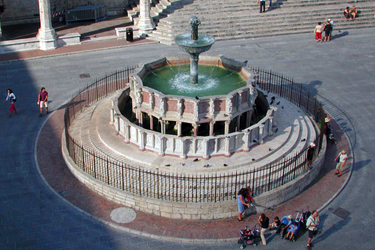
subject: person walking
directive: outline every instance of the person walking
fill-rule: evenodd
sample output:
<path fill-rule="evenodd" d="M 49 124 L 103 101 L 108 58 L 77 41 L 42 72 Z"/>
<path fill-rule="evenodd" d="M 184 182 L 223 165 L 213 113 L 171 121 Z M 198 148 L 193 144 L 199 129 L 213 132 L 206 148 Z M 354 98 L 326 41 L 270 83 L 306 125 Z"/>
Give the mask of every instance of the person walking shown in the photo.
<path fill-rule="evenodd" d="M 321 24 L 321 22 L 319 22 L 317 26 L 316 26 L 314 30 L 315 36 L 316 41 L 318 42 L 322 41 L 322 37 L 321 34 L 323 30 L 323 28 Z"/>
<path fill-rule="evenodd" d="M 258 224 L 259 224 L 261 228 L 260 232 L 261 242 L 260 244 L 264 246 L 268 245 L 267 244 L 265 237 L 265 233 L 269 227 L 269 219 L 263 212 L 258 219 Z"/>
<path fill-rule="evenodd" d="M 241 188 L 238 193 L 237 197 L 238 205 L 238 213 L 239 211 L 238 221 L 243 221 L 242 214 L 243 214 L 245 210 L 245 206 L 249 207 L 250 205 L 250 204 L 245 202 L 245 200 L 247 196 L 247 189 L 243 188 Z"/>
<path fill-rule="evenodd" d="M 265 12 L 265 0 L 260 0 L 260 13 Z"/>
<path fill-rule="evenodd" d="M 7 89 L 7 96 L 5 100 L 5 101 L 9 101 L 10 103 L 10 110 L 9 117 L 12 117 L 13 113 L 13 110 L 15 115 L 17 114 L 17 110 L 15 106 L 16 98 L 16 97 L 12 90 L 11 89 Z"/>
<path fill-rule="evenodd" d="M 339 155 L 335 158 L 336 166 L 336 171 L 335 175 L 338 175 L 339 178 L 342 175 L 343 169 L 348 157 L 345 150 L 342 150 Z"/>
<path fill-rule="evenodd" d="M 38 104 L 40 108 L 40 112 L 39 116 L 41 117 L 43 113 L 43 107 L 45 107 L 46 112 L 48 115 L 48 92 L 44 89 L 46 88 L 42 87 L 40 92 L 38 96 L 38 100 L 37 104 Z"/>
<path fill-rule="evenodd" d="M 318 226 L 320 222 L 320 218 L 317 211 L 315 210 L 314 210 L 307 220 L 306 223 L 306 227 L 308 230 L 308 234 L 309 238 L 307 244 L 307 248 L 310 249 L 312 245 L 312 243 L 311 242 L 313 237 L 317 230 L 317 226 Z"/>

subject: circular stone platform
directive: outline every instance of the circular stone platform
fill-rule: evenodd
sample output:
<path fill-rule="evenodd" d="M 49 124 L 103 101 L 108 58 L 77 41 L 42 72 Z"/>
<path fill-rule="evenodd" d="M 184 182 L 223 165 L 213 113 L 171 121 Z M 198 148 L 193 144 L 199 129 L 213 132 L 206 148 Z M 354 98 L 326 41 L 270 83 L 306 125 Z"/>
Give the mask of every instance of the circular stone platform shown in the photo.
<path fill-rule="evenodd" d="M 273 128 L 273 134 L 265 139 L 262 144 L 258 143 L 251 147 L 249 152 L 238 152 L 229 157 L 223 155 L 213 157 L 209 159 L 195 158 L 181 159 L 181 158 L 168 155 L 161 157 L 156 153 L 147 150 L 141 151 L 137 146 L 125 142 L 123 137 L 118 135 L 108 123 L 110 119 L 110 112 L 112 101 L 115 95 L 110 98 L 105 99 L 86 109 L 76 118 L 70 127 L 69 132 L 74 138 L 76 142 L 83 145 L 86 149 L 99 151 L 113 159 L 132 165 L 148 169 L 158 168 L 164 171 L 191 173 L 223 173 L 246 170 L 256 169 L 272 162 L 292 156 L 306 148 L 310 143 L 316 141 L 316 129 L 313 121 L 299 108 L 283 98 L 277 97 L 275 108 L 278 108 L 276 120 L 277 122 L 277 127 Z"/>

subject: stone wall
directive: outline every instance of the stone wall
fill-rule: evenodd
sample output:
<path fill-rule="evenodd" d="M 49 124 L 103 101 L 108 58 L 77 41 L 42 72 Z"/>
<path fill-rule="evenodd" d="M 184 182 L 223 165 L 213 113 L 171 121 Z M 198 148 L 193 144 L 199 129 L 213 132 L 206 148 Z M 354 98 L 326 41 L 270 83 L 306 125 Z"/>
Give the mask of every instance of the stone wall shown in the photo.
<path fill-rule="evenodd" d="M 4 3 L 6 7 L 5 12 L 1 15 L 2 21 L 2 25 L 12 24 L 19 23 L 38 22 L 39 20 L 38 16 L 39 14 L 39 5 L 38 0 L 5 0 Z M 51 4 L 51 11 L 57 11 L 62 10 L 71 9 L 78 6 L 91 5 L 96 5 L 105 4 L 110 12 L 111 9 L 124 9 L 128 6 L 129 0 L 71 0 L 50 0 Z M 34 18 L 30 20 L 31 16 Z M 110 15 L 110 13 L 107 14 Z"/>
<path fill-rule="evenodd" d="M 64 133 L 63 137 L 62 149 L 64 158 L 70 170 L 77 179 L 93 191 L 113 201 L 142 212 L 149 213 L 159 216 L 176 219 L 221 219 L 234 217 L 238 215 L 236 200 L 227 201 L 215 203 L 200 203 L 178 202 L 172 202 L 145 197 L 138 196 L 107 185 L 95 179 L 78 168 L 70 157 L 66 146 Z M 321 151 L 312 166 L 312 170 L 303 174 L 296 179 L 280 187 L 253 198 L 257 206 L 251 209 L 257 211 L 250 211 L 258 213 L 263 212 L 263 207 L 272 207 L 287 201 L 302 192 L 318 175 L 324 163 L 326 151 L 326 141 L 324 137 Z"/>

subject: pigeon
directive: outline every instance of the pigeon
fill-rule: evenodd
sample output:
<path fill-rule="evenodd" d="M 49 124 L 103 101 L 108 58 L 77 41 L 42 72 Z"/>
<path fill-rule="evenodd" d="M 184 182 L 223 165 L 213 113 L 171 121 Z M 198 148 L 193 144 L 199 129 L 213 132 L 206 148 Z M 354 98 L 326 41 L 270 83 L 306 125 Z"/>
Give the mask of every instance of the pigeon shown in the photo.
<path fill-rule="evenodd" d="M 194 97 L 196 98 L 194 99 L 199 100 L 199 97 L 197 96 Z"/>
<path fill-rule="evenodd" d="M 225 167 L 229 166 L 227 164 L 223 164 L 224 168 Z"/>
<path fill-rule="evenodd" d="M 280 103 L 280 101 L 275 104 L 277 105 L 281 104 Z"/>
<path fill-rule="evenodd" d="M 278 128 L 276 128 L 275 131 L 276 134 L 278 132 Z"/>
<path fill-rule="evenodd" d="M 283 109 L 284 109 L 284 106 L 280 107 Z"/>
<path fill-rule="evenodd" d="M 307 140 L 305 138 L 300 141 L 303 142 Z"/>
<path fill-rule="evenodd" d="M 167 167 L 172 166 L 169 164 L 164 165 Z"/>
<path fill-rule="evenodd" d="M 271 147 L 270 149 L 269 147 L 269 151 L 272 151 Z"/>
<path fill-rule="evenodd" d="M 252 158 L 252 161 L 255 161 L 255 158 Z"/>
<path fill-rule="evenodd" d="M 195 162 L 196 162 L 200 159 L 196 158 L 192 161 Z"/>

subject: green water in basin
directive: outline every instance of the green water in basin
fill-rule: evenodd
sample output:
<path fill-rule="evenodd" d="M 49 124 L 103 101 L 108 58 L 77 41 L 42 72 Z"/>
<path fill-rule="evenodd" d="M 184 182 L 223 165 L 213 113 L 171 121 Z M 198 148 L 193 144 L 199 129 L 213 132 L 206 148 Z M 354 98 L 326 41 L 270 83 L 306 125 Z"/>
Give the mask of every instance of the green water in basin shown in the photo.
<path fill-rule="evenodd" d="M 199 65 L 199 69 L 198 84 L 190 84 L 190 73 L 189 64 L 183 64 L 185 65 L 167 66 L 148 72 L 143 81 L 143 85 L 159 91 L 167 95 L 175 95 L 193 97 L 197 96 L 200 97 L 218 95 L 225 95 L 236 89 L 246 86 L 246 82 L 237 72 L 216 66 Z"/>

